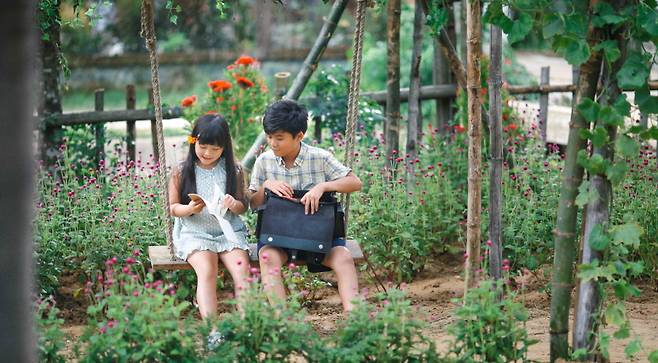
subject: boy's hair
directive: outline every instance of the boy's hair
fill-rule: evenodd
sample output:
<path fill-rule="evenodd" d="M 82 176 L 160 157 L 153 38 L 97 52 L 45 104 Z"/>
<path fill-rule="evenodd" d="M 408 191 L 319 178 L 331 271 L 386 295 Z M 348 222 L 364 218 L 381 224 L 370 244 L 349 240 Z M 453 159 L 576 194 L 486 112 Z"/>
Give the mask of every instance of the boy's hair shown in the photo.
<path fill-rule="evenodd" d="M 306 133 L 308 124 L 307 125 L 308 112 L 304 106 L 292 100 L 281 100 L 273 103 L 268 106 L 264 115 L 263 122 L 264 132 L 267 134 L 272 134 L 279 131 L 285 131 L 295 136 L 300 132 Z"/>
<path fill-rule="evenodd" d="M 221 158 L 225 160 L 226 176 L 226 193 L 232 195 L 234 198 L 242 200 L 244 197 L 242 188 L 243 184 L 242 176 L 236 161 L 235 162 L 229 125 L 221 115 L 211 114 L 207 114 L 199 117 L 195 122 L 191 135 L 197 138 L 196 143 L 202 144 L 219 146 L 223 148 L 223 152 Z M 186 204 L 190 202 L 189 193 L 196 193 L 196 181 L 195 166 L 198 159 L 195 150 L 195 144 L 190 144 L 188 154 L 186 159 L 183 163 L 180 172 L 180 197 L 181 203 Z"/>

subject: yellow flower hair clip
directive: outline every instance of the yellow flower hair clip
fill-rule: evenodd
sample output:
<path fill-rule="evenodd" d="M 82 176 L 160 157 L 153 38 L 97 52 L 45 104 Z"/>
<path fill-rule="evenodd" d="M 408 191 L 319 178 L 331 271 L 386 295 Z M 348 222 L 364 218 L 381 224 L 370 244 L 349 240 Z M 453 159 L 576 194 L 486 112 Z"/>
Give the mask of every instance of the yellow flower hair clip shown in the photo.
<path fill-rule="evenodd" d="M 196 143 L 197 141 L 197 137 L 190 135 L 188 135 L 187 138 L 187 143 L 191 145 Z"/>

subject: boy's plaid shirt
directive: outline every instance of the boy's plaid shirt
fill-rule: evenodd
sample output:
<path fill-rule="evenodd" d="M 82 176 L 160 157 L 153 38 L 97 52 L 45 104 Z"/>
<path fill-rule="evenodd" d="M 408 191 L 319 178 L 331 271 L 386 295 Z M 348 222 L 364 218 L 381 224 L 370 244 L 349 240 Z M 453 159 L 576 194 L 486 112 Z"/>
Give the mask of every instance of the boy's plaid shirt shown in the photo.
<path fill-rule="evenodd" d="M 249 189 L 254 192 L 258 190 L 266 180 L 270 179 L 287 182 L 293 189 L 300 190 L 308 190 L 319 183 L 336 180 L 347 175 L 351 170 L 338 161 L 331 153 L 323 149 L 307 145 L 302 142 L 300 151 L 291 169 L 286 168 L 282 157 L 275 156 L 273 152 L 269 150 L 259 156 L 256 161 L 252 171 Z"/>

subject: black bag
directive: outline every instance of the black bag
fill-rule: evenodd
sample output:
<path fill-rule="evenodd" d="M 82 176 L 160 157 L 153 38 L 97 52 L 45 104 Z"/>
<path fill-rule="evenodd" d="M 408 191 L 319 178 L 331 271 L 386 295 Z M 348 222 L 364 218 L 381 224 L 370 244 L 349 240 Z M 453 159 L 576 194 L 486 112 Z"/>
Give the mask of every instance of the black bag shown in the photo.
<path fill-rule="evenodd" d="M 257 211 L 258 215 L 256 229 L 256 236 L 261 244 L 275 246 L 289 250 L 291 259 L 296 259 L 296 250 L 305 251 L 306 261 L 309 266 L 313 264 L 320 265 L 325 254 L 329 253 L 333 245 L 333 240 L 345 236 L 344 221 L 344 214 L 341 205 L 336 198 L 333 193 L 326 193 L 321 197 L 318 211 L 314 214 L 305 214 L 305 206 L 298 201 L 308 191 L 302 190 L 294 190 L 293 200 L 279 196 L 266 189 L 266 201 Z"/>

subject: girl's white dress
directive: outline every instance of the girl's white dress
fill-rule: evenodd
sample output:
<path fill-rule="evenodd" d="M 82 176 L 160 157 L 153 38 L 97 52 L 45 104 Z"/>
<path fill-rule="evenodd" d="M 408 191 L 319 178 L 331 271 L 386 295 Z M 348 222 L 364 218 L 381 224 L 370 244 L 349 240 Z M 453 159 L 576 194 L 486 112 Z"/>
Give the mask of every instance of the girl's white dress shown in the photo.
<path fill-rule="evenodd" d="M 201 213 L 186 217 L 176 217 L 174 222 L 173 239 L 176 257 L 186 260 L 192 252 L 209 250 L 218 253 L 231 250 L 236 248 L 245 250 L 249 248 L 247 240 L 247 229 L 241 218 L 230 211 L 226 212 L 225 217 L 230 223 L 238 238 L 238 243 L 231 242 L 226 239 L 217 221 L 208 212 L 206 207 Z M 226 192 L 226 182 L 225 161 L 223 157 L 213 169 L 204 169 L 195 164 L 197 194 L 208 200 L 213 196 L 214 184 L 217 184 L 222 192 Z"/>

